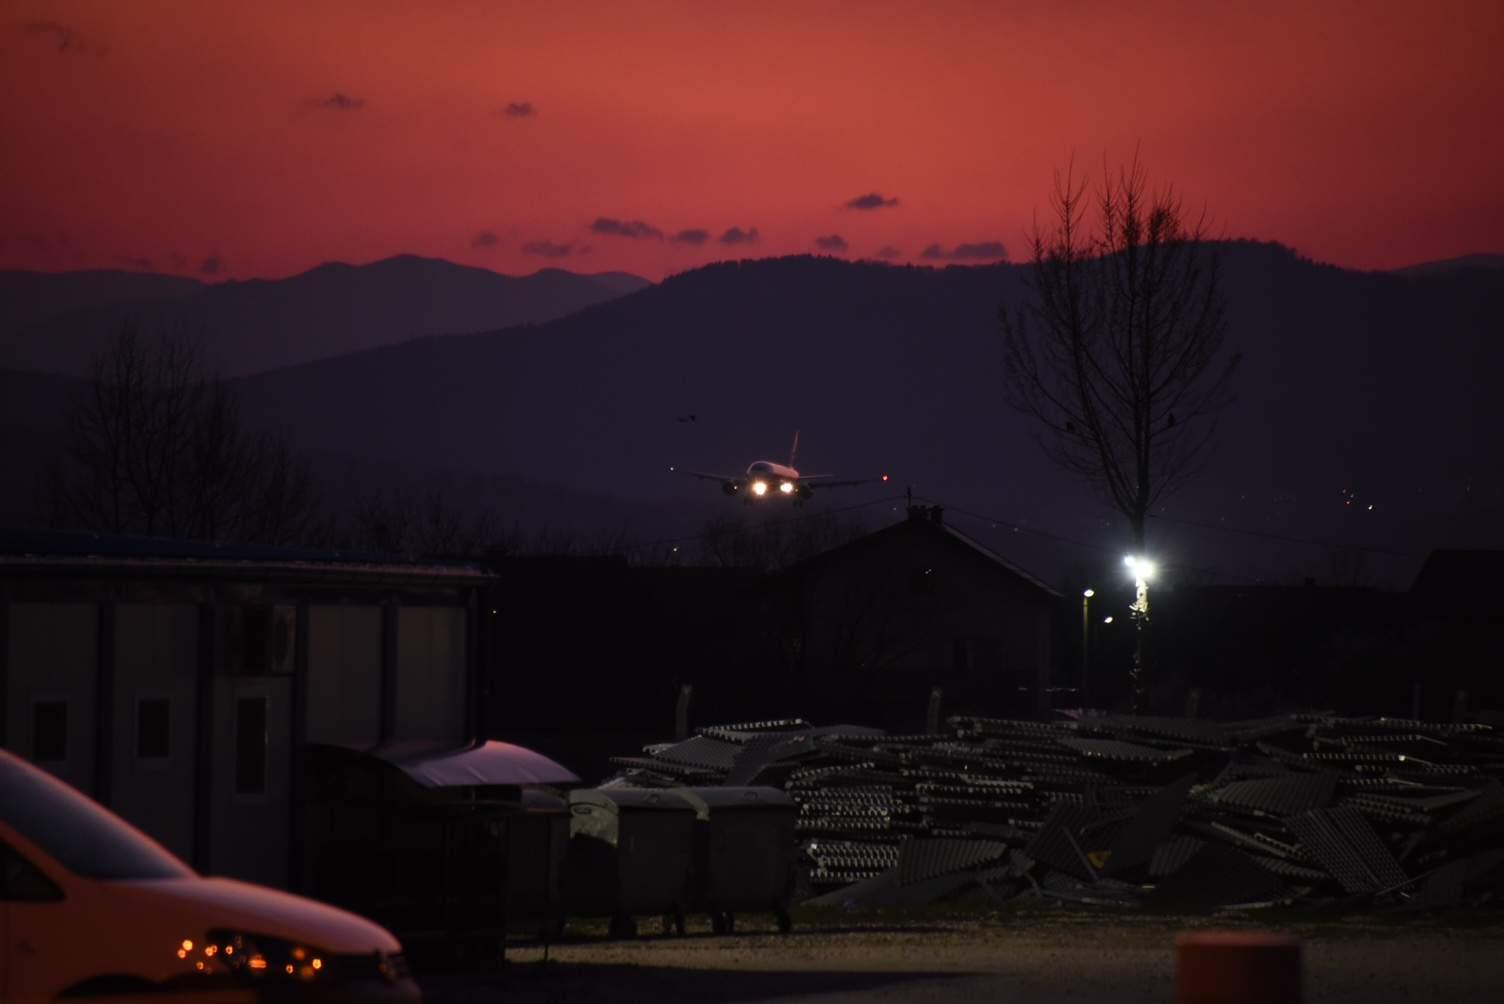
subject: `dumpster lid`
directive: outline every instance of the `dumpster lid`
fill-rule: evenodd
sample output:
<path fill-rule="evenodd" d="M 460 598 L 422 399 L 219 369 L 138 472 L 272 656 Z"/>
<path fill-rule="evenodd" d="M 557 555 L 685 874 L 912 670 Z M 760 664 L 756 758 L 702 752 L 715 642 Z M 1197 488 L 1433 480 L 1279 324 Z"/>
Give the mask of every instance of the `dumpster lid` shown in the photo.
<path fill-rule="evenodd" d="M 698 787 L 674 789 L 678 794 L 695 807 L 700 818 L 706 818 L 713 809 L 754 809 L 765 808 L 788 811 L 796 806 L 790 796 L 780 789 L 762 786 L 723 786 L 719 787 Z"/>
<path fill-rule="evenodd" d="M 568 810 L 566 798 L 533 788 L 527 788 L 521 792 L 521 804 L 524 811 L 535 812 L 566 814 Z"/>
<path fill-rule="evenodd" d="M 635 788 L 620 786 L 607 789 L 575 789 L 569 792 L 570 806 L 585 803 L 616 811 L 622 808 L 656 810 L 686 811 L 694 807 L 682 797 L 682 789 L 672 788 Z"/>
<path fill-rule="evenodd" d="M 576 784 L 580 779 L 566 768 L 547 757 L 521 746 L 494 740 L 489 740 L 460 746 L 423 742 L 400 742 L 383 744 L 369 750 L 369 754 L 396 766 L 420 785 L 429 788 L 494 785 Z"/>

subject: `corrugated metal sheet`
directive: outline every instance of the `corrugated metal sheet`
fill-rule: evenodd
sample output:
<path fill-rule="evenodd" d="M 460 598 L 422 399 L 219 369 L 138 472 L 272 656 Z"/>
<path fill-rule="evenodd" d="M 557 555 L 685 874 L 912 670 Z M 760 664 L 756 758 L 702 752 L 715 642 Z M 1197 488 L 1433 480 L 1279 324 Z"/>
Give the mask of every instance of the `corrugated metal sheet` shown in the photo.
<path fill-rule="evenodd" d="M 652 757 L 664 761 L 707 770 L 729 773 L 743 748 L 741 744 L 701 735 L 655 751 Z"/>
<path fill-rule="evenodd" d="M 1407 882 L 1407 876 L 1364 817 L 1352 808 L 1338 808 L 1326 810 L 1316 810 L 1288 819 L 1287 823 L 1301 840 L 1301 847 L 1350 893 L 1374 893 Z"/>
<path fill-rule="evenodd" d="M 760 770 L 798 803 L 797 832 L 813 888 L 862 883 L 870 902 L 916 902 L 966 889 L 997 861 L 1009 859 L 999 889 L 1042 887 L 1046 895 L 1083 902 L 1144 903 L 1190 908 L 1285 897 L 1293 886 L 1314 897 L 1361 892 L 1420 902 L 1420 879 L 1458 854 L 1504 842 L 1504 764 L 1487 731 L 1439 729 L 1407 722 L 1310 716 L 1222 726 L 1166 720 L 1088 719 L 1078 723 L 1040 723 L 978 718 L 952 718 L 948 733 L 891 736 L 846 725 L 817 729 L 798 719 L 705 729 L 692 741 L 649 747 L 645 756 L 620 758 L 624 780 L 649 784 L 725 781 Z M 1461 893 L 1438 880 L 1431 888 L 1448 900 L 1504 894 L 1504 866 L 1483 862 L 1465 872 Z M 1211 748 L 1216 728 L 1225 736 L 1225 748 Z"/>
<path fill-rule="evenodd" d="M 900 884 L 907 885 L 954 872 L 973 870 L 982 865 L 992 863 L 1006 856 L 1009 846 L 1005 842 L 971 839 L 922 839 L 909 840 L 900 846 L 898 867 Z"/>
<path fill-rule="evenodd" d="M 1308 774 L 1291 774 L 1278 778 L 1238 781 L 1230 783 L 1210 795 L 1209 799 L 1216 804 L 1279 817 L 1283 817 L 1330 806 L 1336 788 L 1336 775 L 1330 772 L 1322 771 Z"/>

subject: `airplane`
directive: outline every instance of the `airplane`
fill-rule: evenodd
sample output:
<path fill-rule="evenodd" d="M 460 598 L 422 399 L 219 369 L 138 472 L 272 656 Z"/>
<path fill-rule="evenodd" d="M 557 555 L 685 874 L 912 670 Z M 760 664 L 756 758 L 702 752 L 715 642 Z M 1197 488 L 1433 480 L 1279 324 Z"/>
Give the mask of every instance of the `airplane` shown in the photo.
<path fill-rule="evenodd" d="M 868 483 L 873 479 L 839 479 L 832 475 L 818 475 L 802 474 L 796 467 L 800 433 L 796 430 L 787 464 L 761 459 L 750 464 L 743 475 L 724 475 L 670 468 L 671 472 L 701 479 L 719 482 L 727 496 L 742 496 L 747 503 L 766 498 L 791 498 L 797 505 L 811 497 L 814 488 L 829 488 L 855 486 Z M 886 481 L 890 478 L 884 473 L 879 480 Z"/>

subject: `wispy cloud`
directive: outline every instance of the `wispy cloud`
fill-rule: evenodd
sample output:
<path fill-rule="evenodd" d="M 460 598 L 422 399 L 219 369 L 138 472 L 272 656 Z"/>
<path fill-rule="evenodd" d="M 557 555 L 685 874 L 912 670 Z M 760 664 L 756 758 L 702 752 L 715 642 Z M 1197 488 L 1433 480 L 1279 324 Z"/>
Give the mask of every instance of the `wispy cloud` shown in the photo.
<path fill-rule="evenodd" d="M 871 210 L 896 207 L 900 204 L 898 197 L 885 198 L 880 192 L 871 192 L 851 199 L 845 203 L 845 208 L 855 210 Z"/>
<path fill-rule="evenodd" d="M 548 240 L 534 240 L 523 244 L 522 249 L 525 254 L 536 256 L 552 258 L 562 258 L 577 254 L 586 254 L 589 250 L 589 246 L 578 246 L 572 242 L 566 243 L 558 243 Z"/>
<path fill-rule="evenodd" d="M 822 250 L 837 253 L 843 253 L 849 249 L 847 241 L 841 236 L 836 234 L 817 237 L 814 242 L 815 246 Z"/>
<path fill-rule="evenodd" d="M 662 231 L 641 220 L 624 220 L 602 217 L 596 219 L 589 228 L 592 232 L 603 235 L 624 237 L 631 239 L 663 239 L 664 235 Z"/>
<path fill-rule="evenodd" d="M 506 105 L 504 109 L 504 114 L 509 117 L 518 118 L 524 118 L 535 117 L 537 114 L 537 108 L 530 102 L 525 101 L 521 102 L 511 102 Z"/>
<path fill-rule="evenodd" d="M 309 104 L 314 107 L 322 108 L 339 111 L 356 111 L 365 107 L 367 103 L 365 99 L 351 96 L 336 90 L 330 97 L 319 99 L 310 99 Z"/>
<path fill-rule="evenodd" d="M 669 239 L 674 242 L 696 246 L 703 245 L 710 237 L 709 232 L 703 229 L 694 228 L 679 231 Z"/>
<path fill-rule="evenodd" d="M 883 259 L 895 259 L 903 256 L 902 250 L 892 245 L 887 245 L 878 249 L 875 253 L 876 257 Z"/>
<path fill-rule="evenodd" d="M 499 241 L 499 237 L 495 232 L 488 230 L 484 230 L 477 233 L 470 242 L 470 247 L 479 249 L 495 247 Z"/>
<path fill-rule="evenodd" d="M 985 242 L 962 243 L 949 250 L 938 244 L 932 244 L 926 247 L 921 254 L 921 258 L 927 260 L 971 261 L 998 261 L 1007 259 L 1006 247 L 1000 241 L 983 241 Z"/>
<path fill-rule="evenodd" d="M 744 230 L 738 226 L 732 226 L 722 233 L 719 238 L 719 242 L 724 245 L 755 244 L 760 240 L 760 234 L 758 228 L 752 227 Z"/>
<path fill-rule="evenodd" d="M 87 48 L 80 34 L 70 26 L 50 20 L 33 20 L 22 23 L 18 28 L 21 32 L 40 40 L 44 40 L 54 45 L 57 51 L 64 54 L 83 52 Z"/>
<path fill-rule="evenodd" d="M 214 276 L 220 274 L 225 268 L 224 261 L 221 255 L 208 255 L 202 260 L 199 270 L 201 274 L 208 276 Z"/>
<path fill-rule="evenodd" d="M 998 260 L 1007 258 L 1007 253 L 1004 245 L 998 241 L 986 241 L 984 242 L 958 244 L 952 251 L 951 256 L 956 259 L 963 260 Z"/>

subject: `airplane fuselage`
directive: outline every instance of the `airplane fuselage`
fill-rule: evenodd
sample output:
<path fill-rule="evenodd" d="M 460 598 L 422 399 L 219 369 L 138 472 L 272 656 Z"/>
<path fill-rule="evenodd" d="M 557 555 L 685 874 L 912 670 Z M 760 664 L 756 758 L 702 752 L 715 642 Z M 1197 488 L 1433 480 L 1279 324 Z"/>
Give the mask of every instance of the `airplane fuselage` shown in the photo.
<path fill-rule="evenodd" d="M 764 460 L 758 460 L 749 465 L 746 471 L 746 490 L 748 498 L 758 497 L 789 496 L 802 497 L 806 493 L 801 490 L 798 470 L 791 466 Z"/>
<path fill-rule="evenodd" d="M 839 479 L 827 474 L 802 475 L 794 465 L 798 455 L 798 433 L 796 432 L 787 464 L 761 459 L 750 464 L 742 475 L 733 475 L 687 470 L 670 467 L 670 471 L 701 479 L 719 483 L 724 494 L 728 496 L 740 496 L 748 503 L 761 499 L 786 499 L 798 504 L 810 498 L 815 488 L 836 488 L 867 483 L 864 479 Z M 887 481 L 887 475 L 883 475 L 882 480 Z"/>
<path fill-rule="evenodd" d="M 797 482 L 800 476 L 798 470 L 789 466 L 770 461 L 760 460 L 749 465 L 746 471 L 747 479 L 764 478 L 770 480 L 785 480 Z"/>

